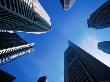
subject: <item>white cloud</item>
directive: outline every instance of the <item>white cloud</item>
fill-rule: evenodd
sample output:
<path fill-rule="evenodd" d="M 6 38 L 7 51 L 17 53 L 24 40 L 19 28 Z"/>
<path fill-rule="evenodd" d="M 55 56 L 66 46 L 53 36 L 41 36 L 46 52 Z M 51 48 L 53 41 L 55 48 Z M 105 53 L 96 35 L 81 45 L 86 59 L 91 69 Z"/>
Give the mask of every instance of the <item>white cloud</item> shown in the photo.
<path fill-rule="evenodd" d="M 92 36 L 86 36 L 81 42 L 79 45 L 79 46 L 89 53 L 96 58 L 105 64 L 110 67 L 110 61 L 109 63 L 110 58 L 110 54 L 105 53 L 102 51 L 98 49 L 97 44 L 97 43 L 101 41 L 97 38 Z"/>

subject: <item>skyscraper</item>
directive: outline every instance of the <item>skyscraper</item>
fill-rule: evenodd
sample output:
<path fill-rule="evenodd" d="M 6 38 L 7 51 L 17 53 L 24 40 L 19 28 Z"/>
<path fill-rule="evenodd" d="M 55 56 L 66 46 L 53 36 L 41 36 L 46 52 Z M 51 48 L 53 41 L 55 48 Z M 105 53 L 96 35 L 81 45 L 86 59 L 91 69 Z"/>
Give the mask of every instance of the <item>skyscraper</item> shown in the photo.
<path fill-rule="evenodd" d="M 7 62 L 19 57 L 24 55 L 28 53 L 31 53 L 33 49 L 34 44 L 33 43 L 29 44 L 25 41 L 19 36 L 15 33 L 1 32 L 0 35 L 0 65 L 5 64 L 3 63 L 7 63 Z"/>
<path fill-rule="evenodd" d="M 107 0 L 105 3 L 94 12 L 93 12 L 88 20 L 88 27 L 90 28 L 101 29 L 110 27 L 110 0 Z"/>
<path fill-rule="evenodd" d="M 65 10 L 69 10 L 72 6 L 74 4 L 75 0 L 60 0 L 61 4 L 64 9 Z"/>
<path fill-rule="evenodd" d="M 104 42 L 99 42 L 98 44 L 98 48 L 104 52 L 110 54 L 110 41 L 102 41 Z"/>
<path fill-rule="evenodd" d="M 51 25 L 50 18 L 39 2 L 38 0 L 0 0 L 0 30 L 12 31 L 16 31 L 21 32 L 21 31 L 29 33 L 42 33 L 47 32 L 51 30 Z"/>
<path fill-rule="evenodd" d="M 0 82 L 13 82 L 16 78 L 13 76 L 1 70 L 0 71 Z"/>
<path fill-rule="evenodd" d="M 47 77 L 45 76 L 43 76 L 39 78 L 38 81 L 39 82 L 47 82 Z"/>
<path fill-rule="evenodd" d="M 64 61 L 64 82 L 109 82 L 110 80 L 110 68 L 106 66 L 106 65 L 101 62 L 85 51 L 73 43 L 69 41 L 69 46 L 65 52 Z"/>

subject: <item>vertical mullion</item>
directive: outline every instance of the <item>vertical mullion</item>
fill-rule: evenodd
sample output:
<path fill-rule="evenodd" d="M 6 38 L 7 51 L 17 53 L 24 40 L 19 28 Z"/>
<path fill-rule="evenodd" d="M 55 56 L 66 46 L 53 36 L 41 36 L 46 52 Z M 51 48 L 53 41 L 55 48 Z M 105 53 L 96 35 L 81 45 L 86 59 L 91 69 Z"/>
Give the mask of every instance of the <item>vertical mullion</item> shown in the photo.
<path fill-rule="evenodd" d="M 17 5 L 19 14 L 21 14 L 20 3 L 20 2 L 21 1 L 17 0 Z"/>
<path fill-rule="evenodd" d="M 19 0 L 15 0 L 15 7 L 17 14 L 18 12 L 18 6 L 17 1 Z"/>
<path fill-rule="evenodd" d="M 11 9 L 9 8 L 11 8 L 10 0 L 6 0 L 7 8 Z"/>
<path fill-rule="evenodd" d="M 5 4 L 4 0 L 1 0 L 1 5 L 4 6 L 5 6 Z"/>

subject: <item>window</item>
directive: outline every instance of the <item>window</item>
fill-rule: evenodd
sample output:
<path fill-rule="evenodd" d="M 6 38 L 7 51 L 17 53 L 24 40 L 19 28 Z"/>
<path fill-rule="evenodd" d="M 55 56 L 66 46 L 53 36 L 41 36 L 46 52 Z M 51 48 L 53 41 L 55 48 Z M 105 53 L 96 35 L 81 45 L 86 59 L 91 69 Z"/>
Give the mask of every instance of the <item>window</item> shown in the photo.
<path fill-rule="evenodd" d="M 17 13 L 18 11 L 18 2 L 17 1 L 19 0 L 14 0 L 15 2 L 15 7 Z"/>
<path fill-rule="evenodd" d="M 10 1 L 8 0 L 6 0 L 6 4 L 8 9 L 10 9 Z"/>
<path fill-rule="evenodd" d="M 14 2 L 15 1 L 11 0 L 11 3 L 12 11 L 14 11 Z"/>
<path fill-rule="evenodd" d="M 0 0 L 2 6 L 5 6 L 5 4 L 4 0 Z"/>
<path fill-rule="evenodd" d="M 21 10 L 20 7 L 21 9 L 20 5 L 20 1 L 18 0 L 17 0 L 18 2 L 18 7 L 19 11 L 18 9 L 19 14 L 21 14 Z"/>

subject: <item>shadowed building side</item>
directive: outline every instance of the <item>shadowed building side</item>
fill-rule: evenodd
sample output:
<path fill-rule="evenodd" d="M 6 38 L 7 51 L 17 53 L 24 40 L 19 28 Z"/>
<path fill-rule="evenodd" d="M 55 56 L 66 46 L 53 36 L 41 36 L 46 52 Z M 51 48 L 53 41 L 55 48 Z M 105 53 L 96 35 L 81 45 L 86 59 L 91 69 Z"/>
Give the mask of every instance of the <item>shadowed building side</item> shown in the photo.
<path fill-rule="evenodd" d="M 69 45 L 67 49 L 64 54 L 65 54 L 64 57 L 64 82 L 101 82 L 110 81 L 110 68 L 106 66 L 106 65 L 101 62 L 85 51 L 73 43 L 69 41 Z"/>
<path fill-rule="evenodd" d="M 88 25 L 88 28 L 101 29 L 110 27 L 110 0 L 107 0 L 106 2 L 93 13 L 92 13 L 90 17 L 87 21 Z"/>
<path fill-rule="evenodd" d="M 44 9 L 41 5 L 38 0 L 0 0 L 0 30 L 13 31 L 24 32 L 31 33 L 40 34 L 38 33 L 43 33 L 47 32 L 51 30 L 51 25 L 50 18 Z"/>
<path fill-rule="evenodd" d="M 99 42 L 98 45 L 99 50 L 101 50 L 106 53 L 109 54 L 110 54 L 110 41 L 102 41 L 104 42 Z"/>
<path fill-rule="evenodd" d="M 60 2 L 63 8 L 64 8 L 64 0 L 60 0 Z"/>
<path fill-rule="evenodd" d="M 45 76 L 43 76 L 39 78 L 37 82 L 47 82 L 47 77 Z"/>
<path fill-rule="evenodd" d="M 13 76 L 1 70 L 0 71 L 0 82 L 13 82 L 16 78 Z"/>
<path fill-rule="evenodd" d="M 12 60 L 17 58 L 26 54 L 28 54 L 32 52 L 34 47 L 34 43 L 31 43 L 29 44 L 19 36 L 15 33 L 1 32 L 0 35 L 0 65 L 4 64 Z"/>
<path fill-rule="evenodd" d="M 76 0 L 60 0 L 61 4 L 64 9 L 65 10 L 69 10 L 73 5 L 75 1 Z"/>

